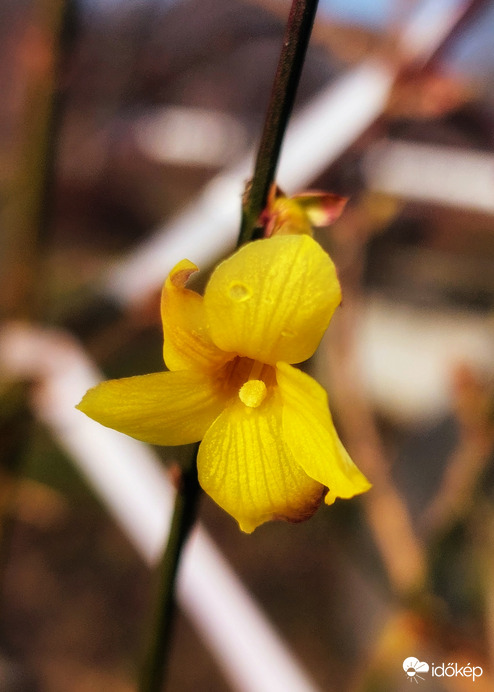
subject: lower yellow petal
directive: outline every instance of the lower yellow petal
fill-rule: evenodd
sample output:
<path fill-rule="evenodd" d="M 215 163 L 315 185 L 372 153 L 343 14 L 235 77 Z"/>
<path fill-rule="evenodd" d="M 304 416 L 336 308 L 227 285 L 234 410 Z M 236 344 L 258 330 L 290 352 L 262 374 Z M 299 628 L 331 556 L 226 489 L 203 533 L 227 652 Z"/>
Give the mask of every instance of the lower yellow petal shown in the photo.
<path fill-rule="evenodd" d="M 208 430 L 200 446 L 198 458 L 199 481 L 204 490 L 223 508 L 237 520 L 242 530 L 249 533 L 262 523 L 272 519 L 284 519 L 290 521 L 301 521 L 311 516 L 320 504 L 324 490 L 321 484 L 311 479 L 296 462 L 282 439 L 281 422 L 281 403 L 276 392 L 271 392 L 269 397 L 258 407 L 248 407 L 238 399 L 223 412 Z"/>
<path fill-rule="evenodd" d="M 295 458 L 307 474 L 329 488 L 325 501 L 330 505 L 337 497 L 348 498 L 367 490 L 372 486 L 352 461 L 339 439 L 330 415 L 326 392 L 312 377 L 285 363 L 278 363 L 277 368 L 277 379 L 283 404 L 283 432 L 288 445 Z"/>
<path fill-rule="evenodd" d="M 189 371 L 166 372 L 106 381 L 101 383 L 87 392 L 77 408 L 101 424 L 151 444 L 162 445 L 179 445 L 200 441 L 210 425 L 223 409 L 227 401 L 216 380 L 200 373 Z"/>

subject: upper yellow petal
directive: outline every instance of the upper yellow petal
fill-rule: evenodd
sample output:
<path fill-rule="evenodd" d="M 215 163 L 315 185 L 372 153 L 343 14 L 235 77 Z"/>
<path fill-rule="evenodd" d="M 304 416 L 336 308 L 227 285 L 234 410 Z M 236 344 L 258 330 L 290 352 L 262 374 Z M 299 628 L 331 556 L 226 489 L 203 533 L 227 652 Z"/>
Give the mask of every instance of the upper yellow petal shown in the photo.
<path fill-rule="evenodd" d="M 210 338 L 206 323 L 206 318 L 202 296 L 184 287 L 191 274 L 198 270 L 190 260 L 184 259 L 176 265 L 169 275 L 163 287 L 161 302 L 161 309 L 164 337 L 163 355 L 167 367 L 171 370 L 193 369 L 205 371 L 211 371 L 231 358 L 231 354 L 226 354 L 217 347 Z"/>
<path fill-rule="evenodd" d="M 222 350 L 236 353 L 273 365 L 280 361 L 295 363 L 303 361 L 313 354 L 342 296 L 333 261 L 309 235 L 292 236 L 277 236 L 247 244 L 216 268 L 206 288 L 204 302 L 212 340 Z"/>
<path fill-rule="evenodd" d="M 204 374 L 191 371 L 166 372 L 106 381 L 89 390 L 77 407 L 91 418 L 104 425 L 148 443 L 159 445 L 180 445 L 199 441 L 204 435 L 207 429 L 224 408 L 227 398 L 217 380 Z"/>
<path fill-rule="evenodd" d="M 237 520 L 242 530 L 249 533 L 264 522 L 273 519 L 300 521 L 311 516 L 322 500 L 323 486 L 309 477 L 296 462 L 282 439 L 281 422 L 281 404 L 276 391 L 272 393 L 259 407 L 249 407 L 237 399 L 217 418 L 207 432 L 200 446 L 198 458 L 199 481 L 204 490 L 223 508 Z"/>
<path fill-rule="evenodd" d="M 294 456 L 307 474 L 329 488 L 325 501 L 330 505 L 337 497 L 348 498 L 367 490 L 372 486 L 353 462 L 340 441 L 332 421 L 328 405 L 326 392 L 315 380 L 305 373 L 284 363 L 279 363 L 277 367 L 277 379 L 283 404 L 283 432 L 286 441 Z"/>

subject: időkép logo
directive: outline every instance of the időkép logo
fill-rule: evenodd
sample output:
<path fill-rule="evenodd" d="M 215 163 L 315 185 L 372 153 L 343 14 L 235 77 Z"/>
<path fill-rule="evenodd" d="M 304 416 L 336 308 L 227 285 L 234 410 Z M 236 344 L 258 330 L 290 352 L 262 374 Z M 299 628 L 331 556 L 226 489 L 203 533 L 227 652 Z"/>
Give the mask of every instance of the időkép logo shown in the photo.
<path fill-rule="evenodd" d="M 430 666 L 427 662 L 421 661 L 415 657 L 408 657 L 403 662 L 403 668 L 410 682 L 414 682 L 418 684 L 420 680 L 425 680 L 424 674 L 431 673 L 432 677 L 456 677 L 471 678 L 473 682 L 483 674 L 483 669 L 479 666 L 473 666 L 469 663 L 466 665 L 459 666 L 458 663 L 442 663 L 438 666 L 433 662 Z"/>

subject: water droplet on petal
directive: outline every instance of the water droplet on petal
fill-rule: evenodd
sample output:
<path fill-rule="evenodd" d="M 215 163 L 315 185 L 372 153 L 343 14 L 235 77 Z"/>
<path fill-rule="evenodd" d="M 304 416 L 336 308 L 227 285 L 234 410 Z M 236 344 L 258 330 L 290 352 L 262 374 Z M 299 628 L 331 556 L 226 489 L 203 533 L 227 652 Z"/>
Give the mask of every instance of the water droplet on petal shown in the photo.
<path fill-rule="evenodd" d="M 287 338 L 294 337 L 295 335 L 295 333 L 291 330 L 289 329 L 285 329 L 281 331 L 281 336 Z"/>
<path fill-rule="evenodd" d="M 252 292 L 250 288 L 244 284 L 239 282 L 235 282 L 230 285 L 229 292 L 230 297 L 234 300 L 238 302 L 242 302 L 251 298 Z"/>

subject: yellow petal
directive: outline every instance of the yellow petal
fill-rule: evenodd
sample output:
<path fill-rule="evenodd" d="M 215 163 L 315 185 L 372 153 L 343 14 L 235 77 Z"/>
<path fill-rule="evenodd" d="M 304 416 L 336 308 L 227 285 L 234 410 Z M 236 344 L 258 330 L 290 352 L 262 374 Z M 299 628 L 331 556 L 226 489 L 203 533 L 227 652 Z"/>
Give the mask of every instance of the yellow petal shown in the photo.
<path fill-rule="evenodd" d="M 300 521 L 311 516 L 320 504 L 324 488 L 309 477 L 295 461 L 282 439 L 281 432 L 281 403 L 275 391 L 258 407 L 254 408 L 244 405 L 238 398 L 219 416 L 207 432 L 200 446 L 198 458 L 198 469 L 201 486 L 217 503 L 237 520 L 242 530 L 249 533 L 264 522 L 273 519 L 285 519 L 291 521 Z"/>
<path fill-rule="evenodd" d="M 226 399 L 217 381 L 203 374 L 191 371 L 166 372 L 106 381 L 101 383 L 87 392 L 77 408 L 101 424 L 146 442 L 159 445 L 178 445 L 199 441 L 204 435 L 207 429 L 226 405 Z"/>
<path fill-rule="evenodd" d="M 350 458 L 339 439 L 330 415 L 326 392 L 313 378 L 299 370 L 284 363 L 279 363 L 277 367 L 277 379 L 283 404 L 283 432 L 288 445 L 297 461 L 308 475 L 329 488 L 325 501 L 330 505 L 337 497 L 348 498 L 367 490 L 372 486 Z"/>
<path fill-rule="evenodd" d="M 211 336 L 215 344 L 222 350 L 237 353 L 274 366 L 279 360 L 291 363 L 301 362 L 313 354 L 342 296 L 333 261 L 310 236 L 292 236 L 279 236 L 249 243 L 216 268 L 207 286 L 204 300 Z"/>
<path fill-rule="evenodd" d="M 185 259 L 178 263 L 170 273 L 163 287 L 161 302 L 161 309 L 164 337 L 163 355 L 167 367 L 171 370 L 193 369 L 205 371 L 211 371 L 231 358 L 231 354 L 226 354 L 218 349 L 212 341 L 207 328 L 203 300 L 202 296 L 184 287 L 191 274 L 197 271 L 197 267 L 191 262 Z"/>

